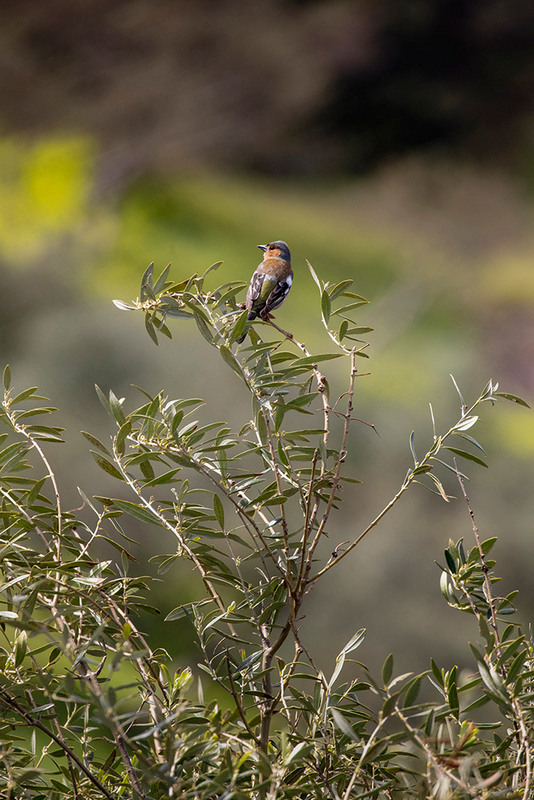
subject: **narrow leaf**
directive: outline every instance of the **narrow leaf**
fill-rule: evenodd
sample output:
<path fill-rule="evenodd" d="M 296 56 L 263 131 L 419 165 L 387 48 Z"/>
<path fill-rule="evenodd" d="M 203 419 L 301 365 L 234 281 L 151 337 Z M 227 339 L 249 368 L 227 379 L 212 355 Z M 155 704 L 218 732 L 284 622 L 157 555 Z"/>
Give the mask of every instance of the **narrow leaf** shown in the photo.
<path fill-rule="evenodd" d="M 164 269 L 158 278 L 154 286 L 154 291 L 156 295 L 163 290 L 168 277 L 169 272 L 171 265 L 170 262 Z"/>
<path fill-rule="evenodd" d="M 214 512 L 217 520 L 222 530 L 224 530 L 224 508 L 222 503 L 218 495 L 214 493 L 213 500 Z"/>
<path fill-rule="evenodd" d="M 118 479 L 122 481 L 123 479 L 121 474 L 117 468 L 107 459 L 99 453 L 92 450 L 90 451 L 94 458 L 97 464 L 106 472 L 113 477 Z"/>
<path fill-rule="evenodd" d="M 218 261 L 214 263 L 204 272 L 202 277 L 205 278 L 209 273 L 218 269 L 223 263 L 223 261 Z"/>
<path fill-rule="evenodd" d="M 321 292 L 322 292 L 323 288 L 319 279 L 315 271 L 312 266 L 308 260 L 306 260 L 306 262 L 313 279 Z"/>
<path fill-rule="evenodd" d="M 515 395 L 510 393 L 500 392 L 494 392 L 492 396 L 502 397 L 502 398 L 518 404 L 527 408 L 531 408 L 530 407 L 527 402 L 521 398 Z"/>
<path fill-rule="evenodd" d="M 384 685 L 387 685 L 390 681 L 393 669 L 393 655 L 394 654 L 390 653 L 385 660 L 384 664 L 382 668 L 382 678 Z"/>
<path fill-rule="evenodd" d="M 324 322 L 328 324 L 331 312 L 331 304 L 329 295 L 327 291 L 323 290 L 321 298 L 321 309 Z"/>
<path fill-rule="evenodd" d="M 219 348 L 222 357 L 225 362 L 241 377 L 242 377 L 241 369 L 239 364 L 234 356 L 226 346 L 222 345 Z"/>
<path fill-rule="evenodd" d="M 488 469 L 488 464 L 478 457 L 468 452 L 458 448 L 448 445 L 444 445 L 443 447 L 453 452 L 457 455 L 463 458 L 474 462 Z"/>
<path fill-rule="evenodd" d="M 106 454 L 111 457 L 111 454 L 108 448 L 95 436 L 85 431 L 81 431 L 81 434 L 94 446 Z"/>
<path fill-rule="evenodd" d="M 232 332 L 230 339 L 230 343 L 234 343 L 243 333 L 245 329 L 247 321 L 248 311 L 245 309 L 239 316 Z"/>
<path fill-rule="evenodd" d="M 128 304 L 120 300 L 116 299 L 115 299 L 111 302 L 120 310 L 126 311 L 133 310 L 137 310 L 135 306 L 131 305 Z"/>
<path fill-rule="evenodd" d="M 118 499 L 113 499 L 113 505 L 117 507 L 124 512 L 137 519 L 143 522 L 160 526 L 162 522 L 147 509 L 143 506 L 138 505 L 129 501 Z"/>

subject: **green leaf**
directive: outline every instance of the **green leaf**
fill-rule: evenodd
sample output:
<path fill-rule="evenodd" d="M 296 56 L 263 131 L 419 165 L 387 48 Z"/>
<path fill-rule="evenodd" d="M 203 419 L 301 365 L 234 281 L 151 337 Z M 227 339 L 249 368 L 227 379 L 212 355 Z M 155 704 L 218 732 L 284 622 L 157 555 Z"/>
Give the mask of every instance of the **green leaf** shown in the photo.
<path fill-rule="evenodd" d="M 494 392 L 492 396 L 502 397 L 502 398 L 510 401 L 530 409 L 530 406 L 521 398 L 515 395 L 510 393 L 500 392 Z"/>
<path fill-rule="evenodd" d="M 484 555 L 488 555 L 491 550 L 498 539 L 497 537 L 491 537 L 481 542 L 481 548 Z"/>
<path fill-rule="evenodd" d="M 111 410 L 108 397 L 104 393 L 96 383 L 95 385 L 95 389 L 97 396 L 105 410 L 111 415 Z"/>
<path fill-rule="evenodd" d="M 165 284 L 167 280 L 171 264 L 169 263 L 164 269 L 158 278 L 154 286 L 154 291 L 156 295 L 160 293 L 165 288 Z"/>
<path fill-rule="evenodd" d="M 220 353 L 223 359 L 232 369 L 237 374 L 242 377 L 241 367 L 240 366 L 233 354 L 225 345 L 221 345 L 219 348 Z"/>
<path fill-rule="evenodd" d="M 96 447 L 103 452 L 111 457 L 111 454 L 108 448 L 95 436 L 85 431 L 81 431 L 81 433 L 92 445 Z"/>
<path fill-rule="evenodd" d="M 340 342 L 344 338 L 347 332 L 349 325 L 349 323 L 347 319 L 343 320 L 340 326 L 338 336 Z"/>
<path fill-rule="evenodd" d="M 401 693 L 401 690 L 398 691 L 389 696 L 385 701 L 382 707 L 382 717 L 385 718 L 389 717 L 395 708 L 396 704 Z"/>
<path fill-rule="evenodd" d="M 387 685 L 390 681 L 393 669 L 393 655 L 391 652 L 386 658 L 382 668 L 382 678 L 384 685 Z"/>
<path fill-rule="evenodd" d="M 352 279 L 345 279 L 336 285 L 328 289 L 330 300 L 332 301 L 342 294 L 348 287 L 352 285 L 353 281 Z"/>
<path fill-rule="evenodd" d="M 245 329 L 248 315 L 248 311 L 245 309 L 239 316 L 230 337 L 230 343 L 234 343 L 243 333 Z"/>
<path fill-rule="evenodd" d="M 207 269 L 203 274 L 202 277 L 205 278 L 210 272 L 215 271 L 223 264 L 222 260 L 214 263 L 209 267 Z"/>
<path fill-rule="evenodd" d="M 215 516 L 222 530 L 224 530 L 224 508 L 222 503 L 218 495 L 214 493 L 213 498 L 213 503 Z"/>
<path fill-rule="evenodd" d="M 35 483 L 31 490 L 28 494 L 27 499 L 27 506 L 30 507 L 34 503 L 38 496 L 44 484 L 47 479 L 46 475 L 40 480 L 35 482 Z"/>
<path fill-rule="evenodd" d="M 485 454 L 485 451 L 481 444 L 472 436 L 464 432 L 459 432 L 457 435 L 462 438 L 469 442 L 483 453 Z"/>
<path fill-rule="evenodd" d="M 310 392 L 310 393 L 298 396 L 293 399 L 286 404 L 286 409 L 298 409 L 310 403 L 318 397 L 320 393 L 318 392 Z"/>
<path fill-rule="evenodd" d="M 349 723 L 343 715 L 337 708 L 331 707 L 330 712 L 337 728 L 344 734 L 354 741 L 359 741 L 360 737 L 355 732 Z"/>
<path fill-rule="evenodd" d="M 145 482 L 143 485 L 146 488 L 152 486 L 160 485 L 168 483 L 172 483 L 176 475 L 181 472 L 181 468 L 179 467 L 174 469 L 169 470 L 164 473 Z"/>
<path fill-rule="evenodd" d="M 36 439 L 41 441 L 56 442 L 60 443 L 64 441 L 59 433 L 64 430 L 63 428 L 39 426 L 37 425 L 34 425 L 26 427 L 26 433 Z"/>
<path fill-rule="evenodd" d="M 322 354 L 300 358 L 295 360 L 291 365 L 291 369 L 298 368 L 306 366 L 312 366 L 318 363 L 343 357 L 343 353 L 325 353 L 327 354 Z"/>
<path fill-rule="evenodd" d="M 318 287 L 321 293 L 322 293 L 323 289 L 322 285 L 319 279 L 312 266 L 308 260 L 306 260 L 306 262 L 313 279 Z"/>
<path fill-rule="evenodd" d="M 431 658 L 431 667 L 433 675 L 435 679 L 439 686 L 444 687 L 444 681 L 442 671 L 438 666 L 435 661 Z"/>
<path fill-rule="evenodd" d="M 113 477 L 118 479 L 122 481 L 123 477 L 117 468 L 107 459 L 99 453 L 92 450 L 90 451 L 94 458 L 97 464 L 106 472 Z"/>
<path fill-rule="evenodd" d="M 342 651 L 345 654 L 347 654 L 358 648 L 365 638 L 366 629 L 362 628 L 357 631 L 351 638 L 344 647 Z"/>
<path fill-rule="evenodd" d="M 417 458 L 416 456 L 414 440 L 415 434 L 414 430 L 412 430 L 410 436 L 409 442 L 412 455 L 414 462 L 414 466 L 417 462 Z"/>
<path fill-rule="evenodd" d="M 141 300 L 145 300 L 149 297 L 154 298 L 153 285 L 153 275 L 154 263 L 152 262 L 147 268 L 144 273 L 141 280 L 141 288 L 140 292 Z"/>
<path fill-rule="evenodd" d="M 26 655 L 27 649 L 27 633 L 24 629 L 17 634 L 15 641 L 15 667 L 20 667 Z"/>
<path fill-rule="evenodd" d="M 11 405 L 14 406 L 27 399 L 45 399 L 47 398 L 33 397 L 37 391 L 37 387 L 31 387 L 21 392 L 11 399 Z"/>
<path fill-rule="evenodd" d="M 204 600 L 183 604 L 172 610 L 164 619 L 165 622 L 175 621 L 183 618 L 192 619 L 193 614 L 192 613 L 198 608 L 205 605 L 210 605 L 212 601 L 211 599 Z"/>
<path fill-rule="evenodd" d="M 321 297 L 321 308 L 323 320 L 325 324 L 328 324 L 331 312 L 331 306 L 330 297 L 327 291 L 323 290 Z"/>
<path fill-rule="evenodd" d="M 476 456 L 468 452 L 458 448 L 447 445 L 443 445 L 444 449 L 447 449 L 459 456 L 463 458 L 474 462 L 488 469 L 488 466 L 483 460 Z"/>
<path fill-rule="evenodd" d="M 515 681 L 522 669 L 527 657 L 527 652 L 522 650 L 515 658 L 513 662 L 508 671 L 506 678 L 506 682 L 509 684 Z"/>
<path fill-rule="evenodd" d="M 112 498 L 113 505 L 117 507 L 122 511 L 143 522 L 161 526 L 162 522 L 147 509 L 143 506 L 138 505 L 129 501 Z"/>
<path fill-rule="evenodd" d="M 442 483 L 435 475 L 431 473 L 427 473 L 432 482 L 436 485 L 437 491 L 446 502 L 450 502 L 450 499 L 446 493 Z"/>
<path fill-rule="evenodd" d="M 197 310 L 195 306 L 195 311 L 194 315 L 195 321 L 200 332 L 205 339 L 209 344 L 213 344 L 213 336 L 209 327 L 204 318 L 202 314 L 196 313 Z"/>
<path fill-rule="evenodd" d="M 124 452 L 125 448 L 125 441 L 127 437 L 131 432 L 132 428 L 132 424 L 130 420 L 127 420 L 120 428 L 115 438 L 116 447 L 121 456 Z"/>
<path fill-rule="evenodd" d="M 346 297 L 351 298 L 351 299 L 360 301 L 361 304 L 369 304 L 370 301 L 366 298 L 360 295 L 353 292 L 345 292 L 347 291 L 343 292 L 343 296 Z"/>
<path fill-rule="evenodd" d="M 456 565 L 452 556 L 447 548 L 444 552 L 446 561 L 448 566 L 450 570 L 453 574 L 456 573 Z"/>
<path fill-rule="evenodd" d="M 404 708 L 407 708 L 413 705 L 418 696 L 423 678 L 426 675 L 418 675 L 410 682 L 406 690 L 404 702 Z"/>
<path fill-rule="evenodd" d="M 447 694 L 449 705 L 454 716 L 458 719 L 459 715 L 459 705 L 457 685 L 457 668 L 455 665 L 451 670 L 449 674 L 447 686 Z"/>
<path fill-rule="evenodd" d="M 3 372 L 3 382 L 4 390 L 7 391 L 9 390 L 11 383 L 11 373 L 10 366 L 6 365 Z"/>
<path fill-rule="evenodd" d="M 145 327 L 150 337 L 157 346 L 158 342 L 157 336 L 152 320 L 151 315 L 147 313 L 145 316 Z"/>
<path fill-rule="evenodd" d="M 121 426 L 125 423 L 126 419 L 122 406 L 122 401 L 117 398 L 113 391 L 110 388 L 109 397 L 109 403 L 110 409 L 117 423 Z"/>
<path fill-rule="evenodd" d="M 285 758 L 284 762 L 286 766 L 297 763 L 302 760 L 308 756 L 313 746 L 310 742 L 306 741 L 301 741 L 291 750 Z"/>

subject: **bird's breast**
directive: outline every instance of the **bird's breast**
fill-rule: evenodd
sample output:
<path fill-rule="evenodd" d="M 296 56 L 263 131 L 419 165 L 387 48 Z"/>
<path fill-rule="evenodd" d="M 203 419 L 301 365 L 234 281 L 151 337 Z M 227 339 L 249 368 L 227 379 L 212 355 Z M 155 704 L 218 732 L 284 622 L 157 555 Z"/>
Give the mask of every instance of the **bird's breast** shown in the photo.
<path fill-rule="evenodd" d="M 266 258 L 261 265 L 264 275 L 273 277 L 279 280 L 284 280 L 292 274 L 291 266 L 289 262 L 279 258 Z"/>

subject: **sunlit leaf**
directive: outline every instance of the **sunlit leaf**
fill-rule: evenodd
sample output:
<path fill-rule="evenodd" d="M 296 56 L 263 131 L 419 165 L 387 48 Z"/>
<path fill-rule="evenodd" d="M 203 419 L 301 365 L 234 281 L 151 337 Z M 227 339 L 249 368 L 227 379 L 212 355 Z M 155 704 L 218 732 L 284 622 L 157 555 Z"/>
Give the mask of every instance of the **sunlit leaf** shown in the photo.
<path fill-rule="evenodd" d="M 306 260 L 306 262 L 313 279 L 321 292 L 322 292 L 323 288 L 321 283 L 315 271 L 312 266 L 308 260 Z"/>
<path fill-rule="evenodd" d="M 156 295 L 160 293 L 165 288 L 165 284 L 167 280 L 171 265 L 170 262 L 164 269 L 156 281 L 154 285 L 154 292 Z"/>
<path fill-rule="evenodd" d="M 119 310 L 128 311 L 133 310 L 131 311 L 137 310 L 136 306 L 128 304 L 118 299 L 114 299 L 112 302 Z"/>

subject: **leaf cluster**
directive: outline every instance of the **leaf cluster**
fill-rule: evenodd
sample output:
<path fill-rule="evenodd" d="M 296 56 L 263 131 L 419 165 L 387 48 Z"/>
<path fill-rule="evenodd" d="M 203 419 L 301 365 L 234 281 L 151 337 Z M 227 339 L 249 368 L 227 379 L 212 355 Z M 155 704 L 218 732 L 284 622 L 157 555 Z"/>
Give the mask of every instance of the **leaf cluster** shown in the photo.
<path fill-rule="evenodd" d="M 116 496 L 83 497 L 82 509 L 65 510 L 46 447 L 61 442 L 61 428 L 47 422 L 54 409 L 31 388 L 15 394 L 6 368 L 0 418 L 6 430 L 0 436 L 0 720 L 0 786 L 5 798 L 251 798 L 471 798 L 528 797 L 531 791 L 532 750 L 533 642 L 509 616 L 514 613 L 515 592 L 499 598 L 491 553 L 495 539 L 481 539 L 456 460 L 484 466 L 482 445 L 471 434 L 481 405 L 503 399 L 524 404 L 490 382 L 470 405 L 460 396 L 459 419 L 439 434 L 433 417 L 433 437 L 423 456 L 417 456 L 413 434 L 409 443 L 413 462 L 396 493 L 364 528 L 348 532 L 348 541 L 333 544 L 328 537 L 331 518 L 356 479 L 345 473 L 355 428 L 354 399 L 358 357 L 365 354 L 360 336 L 370 330 L 351 319 L 366 301 L 350 291 L 349 280 L 330 287 L 310 268 L 319 292 L 319 313 L 333 352 L 315 353 L 270 320 L 250 329 L 250 345 L 236 345 L 248 320 L 237 299 L 243 285 L 234 283 L 208 289 L 206 279 L 217 263 L 203 275 L 172 283 L 168 266 L 155 281 L 152 264 L 144 273 L 138 300 L 117 307 L 144 312 L 148 336 L 170 335 L 169 317 L 193 322 L 251 398 L 251 416 L 235 431 L 224 421 L 201 422 L 201 399 L 143 395 L 141 404 L 132 410 L 113 392 L 96 391 L 116 427 L 109 442 L 84 431 L 95 461 L 117 484 Z M 448 542 L 439 586 L 449 606 L 475 619 L 479 640 L 470 646 L 475 668 L 469 675 L 431 663 L 427 673 L 395 675 L 393 655 L 389 655 L 378 678 L 353 656 L 364 640 L 365 630 L 355 632 L 332 662 L 330 676 L 319 669 L 299 630 L 307 594 L 374 529 L 413 484 L 422 483 L 448 501 L 442 473 L 455 478 L 466 500 L 475 544 L 466 551 L 463 540 Z M 151 533 L 174 545 L 159 561 L 161 574 L 177 559 L 184 559 L 201 579 L 203 591 L 167 614 L 170 636 L 176 620 L 187 619 L 201 654 L 199 673 L 222 690 L 225 701 L 205 701 L 200 690 L 195 697 L 190 669 L 175 670 L 165 649 L 155 646 L 138 627 L 139 613 L 149 610 L 149 578 L 129 575 L 131 522 L 149 526 Z M 345 370 L 345 391 L 335 400 L 324 369 L 336 358 Z M 100 540 L 113 544 L 118 561 L 98 558 Z"/>

